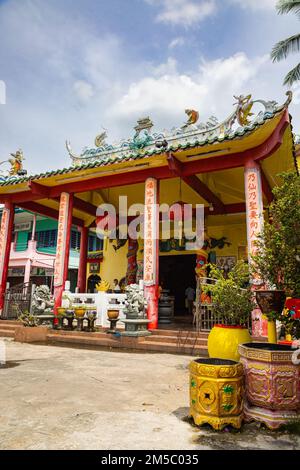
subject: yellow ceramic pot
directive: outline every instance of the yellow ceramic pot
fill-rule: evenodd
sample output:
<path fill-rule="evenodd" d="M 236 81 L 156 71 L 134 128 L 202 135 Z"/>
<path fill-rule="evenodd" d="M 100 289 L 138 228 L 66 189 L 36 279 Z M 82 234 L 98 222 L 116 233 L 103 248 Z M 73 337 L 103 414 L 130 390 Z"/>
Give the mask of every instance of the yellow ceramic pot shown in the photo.
<path fill-rule="evenodd" d="M 85 308 L 79 307 L 80 308 L 75 308 L 75 316 L 80 318 L 84 317 L 86 310 Z"/>
<path fill-rule="evenodd" d="M 239 344 L 249 343 L 253 341 L 247 328 L 236 326 L 215 325 L 211 331 L 208 338 L 208 352 L 210 358 L 216 358 L 233 360 L 238 362 L 240 358 L 240 353 L 239 355 L 238 348 Z"/>
<path fill-rule="evenodd" d="M 209 424 L 216 430 L 220 430 L 228 424 L 240 429 L 242 422 L 243 406 L 244 386 L 243 367 L 241 363 L 237 363 L 229 360 L 201 358 L 190 363 L 190 414 L 193 418 L 196 425 Z"/>
<path fill-rule="evenodd" d="M 62 307 L 58 307 L 57 309 L 57 313 L 59 316 L 63 316 L 65 314 L 66 310 L 66 308 Z"/>
<path fill-rule="evenodd" d="M 107 310 L 107 315 L 109 320 L 114 320 L 118 318 L 119 316 L 119 310 Z"/>

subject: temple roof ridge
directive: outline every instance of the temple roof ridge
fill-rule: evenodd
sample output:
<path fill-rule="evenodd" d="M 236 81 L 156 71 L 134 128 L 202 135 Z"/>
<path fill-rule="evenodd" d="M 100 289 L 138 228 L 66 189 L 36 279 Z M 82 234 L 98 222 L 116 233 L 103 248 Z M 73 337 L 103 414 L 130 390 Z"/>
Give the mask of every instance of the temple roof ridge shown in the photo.
<path fill-rule="evenodd" d="M 69 142 L 65 142 L 72 161 L 70 166 L 33 175 L 0 175 L 0 186 L 4 186 L 70 173 L 74 171 L 94 168 L 124 162 L 139 160 L 161 154 L 166 151 L 173 152 L 211 145 L 241 138 L 251 133 L 288 107 L 292 99 L 292 92 L 288 91 L 285 103 L 279 106 L 276 101 L 252 100 L 252 95 L 234 97 L 236 101 L 234 111 L 224 120 L 220 123 L 214 116 L 210 117 L 206 123 L 199 122 L 199 111 L 189 109 L 185 110 L 188 117 L 187 121 L 181 126 L 164 132 L 152 132 L 153 123 L 149 117 L 140 118 L 134 128 L 135 132 L 133 138 L 121 140 L 118 144 L 106 144 L 107 133 L 106 128 L 95 140 L 95 147 L 90 149 L 86 148 L 79 156 L 74 153 Z M 252 113 L 255 103 L 262 105 L 263 109 L 256 114 Z"/>
<path fill-rule="evenodd" d="M 212 143 L 239 136 L 248 131 L 254 130 L 257 124 L 261 124 L 266 120 L 272 117 L 290 104 L 292 97 L 292 92 L 287 92 L 288 97 L 286 101 L 283 105 L 279 105 L 275 100 L 269 101 L 259 99 L 254 101 L 251 94 L 247 95 L 233 96 L 236 100 L 234 111 L 225 119 L 220 122 L 215 116 L 211 116 L 206 122 L 199 122 L 199 114 L 197 110 L 185 109 L 188 119 L 181 127 L 173 127 L 170 131 L 152 132 L 153 123 L 149 117 L 140 118 L 135 128 L 135 133 L 133 137 L 128 139 L 122 139 L 118 143 L 110 144 L 106 143 L 107 135 L 106 130 L 96 137 L 95 142 L 95 147 L 85 147 L 80 155 L 76 155 L 73 151 L 69 142 L 66 142 L 66 146 L 74 166 L 81 165 L 85 163 L 103 160 L 104 162 L 114 158 L 121 159 L 134 152 L 154 153 L 160 142 L 167 141 L 169 146 L 181 147 L 187 144 L 203 145 L 203 143 Z M 256 115 L 252 112 L 254 104 L 261 104 L 264 109 L 259 111 Z"/>

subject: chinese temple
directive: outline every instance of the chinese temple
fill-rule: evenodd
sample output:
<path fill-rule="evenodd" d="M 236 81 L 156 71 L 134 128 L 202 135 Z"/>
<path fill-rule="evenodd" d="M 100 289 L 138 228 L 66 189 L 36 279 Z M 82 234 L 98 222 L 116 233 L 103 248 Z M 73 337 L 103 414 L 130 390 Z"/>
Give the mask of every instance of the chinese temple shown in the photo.
<path fill-rule="evenodd" d="M 246 259 L 254 252 L 257 235 L 261 230 L 273 197 L 272 188 L 280 183 L 280 173 L 290 170 L 297 172 L 297 152 L 289 109 L 292 96 L 288 91 L 285 103 L 255 99 L 251 95 L 235 97 L 234 107 L 229 117 L 221 122 L 214 115 L 205 122 L 199 122 L 199 113 L 195 110 L 186 110 L 181 125 L 168 131 L 156 132 L 150 117 L 138 120 L 132 138 L 110 145 L 106 131 L 96 137 L 94 148 L 86 148 L 78 155 L 73 151 L 70 142 L 66 143 L 71 160 L 69 167 L 30 176 L 16 171 L 0 179 L 0 201 L 4 206 L 1 222 L 0 247 L 0 310 L 2 309 L 7 280 L 15 210 L 19 208 L 59 221 L 55 256 L 54 279 L 55 306 L 59 308 L 68 274 L 71 228 L 76 226 L 81 234 L 77 290 L 82 293 L 87 292 L 88 237 L 90 232 L 94 232 L 97 224 L 97 207 L 101 204 L 113 204 L 117 209 L 120 195 L 127 197 L 128 207 L 136 203 L 145 204 L 144 223 L 144 239 L 134 240 L 105 240 L 102 252 L 94 255 L 100 266 L 100 277 L 112 285 L 114 278 L 129 284 L 143 280 L 144 290 L 148 303 L 149 329 L 156 329 L 158 322 L 158 295 L 160 282 L 175 295 L 175 310 L 184 310 L 184 291 L 195 284 L 195 274 L 201 276 L 207 260 L 215 262 L 226 271 L 239 259 Z M 203 204 L 205 208 L 205 244 L 201 250 L 187 250 L 184 239 L 162 239 L 160 223 L 160 214 L 153 204 L 166 204 L 170 206 L 177 202 L 191 204 Z"/>

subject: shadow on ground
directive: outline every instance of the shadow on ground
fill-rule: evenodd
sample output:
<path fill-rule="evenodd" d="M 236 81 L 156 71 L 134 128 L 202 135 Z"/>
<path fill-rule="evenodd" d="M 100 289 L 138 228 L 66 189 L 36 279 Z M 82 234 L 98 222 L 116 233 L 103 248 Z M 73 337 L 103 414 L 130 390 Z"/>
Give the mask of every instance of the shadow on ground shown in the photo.
<path fill-rule="evenodd" d="M 221 431 L 215 431 L 208 423 L 201 426 L 195 425 L 192 417 L 189 416 L 189 407 L 181 407 L 174 410 L 172 414 L 182 421 L 186 422 L 192 427 L 195 432 L 192 441 L 194 445 L 208 446 L 215 450 L 261 450 L 265 449 L 280 450 L 295 450 L 299 449 L 300 422 L 288 424 L 275 431 L 272 431 L 262 424 L 256 422 L 250 423 L 245 423 L 239 431 L 231 426 L 227 426 Z"/>

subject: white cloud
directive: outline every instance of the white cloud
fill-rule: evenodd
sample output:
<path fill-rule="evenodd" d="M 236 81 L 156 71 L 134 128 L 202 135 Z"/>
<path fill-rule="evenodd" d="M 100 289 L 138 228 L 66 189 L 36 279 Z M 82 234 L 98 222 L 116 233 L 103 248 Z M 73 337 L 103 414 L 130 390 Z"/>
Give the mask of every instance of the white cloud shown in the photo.
<path fill-rule="evenodd" d="M 250 58 L 244 53 L 240 52 L 230 57 L 209 61 L 203 61 L 196 72 L 192 74 L 175 72 L 157 77 L 153 76 L 148 76 L 131 84 L 125 94 L 113 104 L 110 110 L 111 116 L 120 128 L 132 128 L 136 119 L 142 116 L 151 115 L 157 130 L 181 125 L 185 120 L 184 110 L 188 108 L 199 110 L 200 120 L 205 121 L 209 116 L 215 115 L 220 121 L 231 114 L 235 95 L 252 93 L 254 99 L 276 100 L 280 103 L 285 102 L 285 89 L 281 86 L 285 68 L 290 64 L 271 64 L 269 56 Z M 290 108 L 295 122 L 300 118 L 300 112 L 296 101 Z M 261 110 L 258 104 L 255 111 Z"/>
<path fill-rule="evenodd" d="M 243 53 L 238 53 L 231 57 L 201 63 L 197 72 L 193 74 L 182 74 L 175 72 L 171 74 L 165 74 L 159 77 L 146 77 L 132 84 L 125 95 L 114 105 L 112 112 L 127 119 L 142 114 L 155 114 L 161 123 L 164 119 L 172 125 L 179 125 L 185 108 L 198 109 L 203 118 L 212 113 L 216 113 L 221 116 L 230 112 L 230 105 L 234 94 L 249 91 L 250 81 L 257 76 L 260 69 L 265 63 L 267 59 L 264 57 L 251 60 Z"/>
<path fill-rule="evenodd" d="M 169 57 L 167 60 L 167 62 L 159 65 L 155 67 L 153 67 L 153 71 L 154 75 L 158 76 L 167 75 L 173 75 L 177 73 L 177 61 L 173 58 Z"/>
<path fill-rule="evenodd" d="M 160 10 L 156 17 L 156 21 L 168 24 L 190 26 L 203 20 L 207 17 L 212 15 L 216 10 L 216 5 L 215 0 L 146 0 L 147 3 L 159 7 Z"/>
<path fill-rule="evenodd" d="M 275 7 L 278 0 L 144 0 L 149 4 L 155 7 L 159 10 L 156 16 L 156 21 L 172 25 L 181 25 L 186 27 L 196 25 L 203 20 L 215 14 L 225 6 L 230 5 L 239 7 L 243 9 L 248 9 L 254 11 L 273 10 L 275 13 Z M 176 40 L 175 41 L 175 45 L 177 45 Z"/>
<path fill-rule="evenodd" d="M 73 88 L 75 93 L 81 102 L 86 103 L 94 96 L 94 91 L 93 86 L 89 83 L 85 81 L 79 80 L 74 83 Z"/>
<path fill-rule="evenodd" d="M 169 43 L 168 47 L 169 49 L 173 49 L 177 47 L 183 46 L 185 43 L 185 39 L 182 37 L 176 37 Z"/>
<path fill-rule="evenodd" d="M 258 10 L 274 10 L 275 12 L 275 7 L 278 0 L 229 0 L 231 3 L 236 4 L 245 9 Z M 225 0 L 220 0 L 223 1 Z"/>

